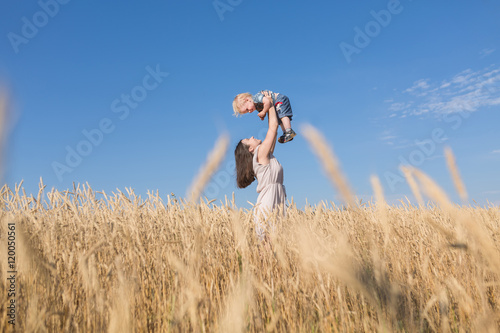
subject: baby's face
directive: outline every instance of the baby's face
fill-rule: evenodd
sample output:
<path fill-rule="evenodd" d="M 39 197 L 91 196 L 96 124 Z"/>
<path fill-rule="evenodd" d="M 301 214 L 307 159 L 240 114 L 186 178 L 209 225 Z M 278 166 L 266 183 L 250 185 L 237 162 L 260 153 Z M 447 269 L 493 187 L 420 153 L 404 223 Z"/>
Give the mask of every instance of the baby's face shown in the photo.
<path fill-rule="evenodd" d="M 247 98 L 241 103 L 240 108 L 240 112 L 241 114 L 250 113 L 254 111 L 255 111 L 255 106 L 252 100 L 248 98 Z"/>

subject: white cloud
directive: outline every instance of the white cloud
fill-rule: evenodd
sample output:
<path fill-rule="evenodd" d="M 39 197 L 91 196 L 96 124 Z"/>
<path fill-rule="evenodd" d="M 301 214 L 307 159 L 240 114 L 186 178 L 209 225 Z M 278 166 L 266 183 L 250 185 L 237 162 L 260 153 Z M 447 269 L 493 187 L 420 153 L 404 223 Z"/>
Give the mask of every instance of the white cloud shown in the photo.
<path fill-rule="evenodd" d="M 500 72 L 500 69 L 496 69 L 496 70 L 491 71 L 484 74 L 483 75 L 483 76 L 488 77 L 493 76 L 495 74 Z"/>
<path fill-rule="evenodd" d="M 482 70 L 475 71 L 467 69 L 455 75 L 449 79 L 443 80 L 440 82 L 434 82 L 429 79 L 423 79 L 415 81 L 411 87 L 403 90 L 403 94 L 410 98 L 408 101 L 400 101 L 391 98 L 391 104 L 388 110 L 394 113 L 398 113 L 400 117 L 429 115 L 440 116 L 447 114 L 465 111 L 470 112 L 474 112 L 484 107 L 488 107 L 500 105 L 500 68 L 491 66 Z"/>
<path fill-rule="evenodd" d="M 397 139 L 397 136 L 393 134 L 392 133 L 390 130 L 387 130 L 382 132 L 379 138 L 379 140 L 383 141 L 386 144 L 390 145 L 394 145 L 394 140 Z"/>
<path fill-rule="evenodd" d="M 488 56 L 494 52 L 495 52 L 495 49 L 490 48 L 486 48 L 480 51 L 480 58 L 484 58 Z"/>
<path fill-rule="evenodd" d="M 500 149 L 496 150 L 494 150 L 490 153 L 495 154 L 500 154 Z"/>
<path fill-rule="evenodd" d="M 389 108 L 390 111 L 395 111 L 395 112 L 403 110 L 405 110 L 412 104 L 410 103 L 393 103 Z"/>
<path fill-rule="evenodd" d="M 413 86 L 403 91 L 406 93 L 420 93 L 424 92 L 425 94 L 425 90 L 429 88 L 428 79 L 423 79 L 416 81 Z"/>

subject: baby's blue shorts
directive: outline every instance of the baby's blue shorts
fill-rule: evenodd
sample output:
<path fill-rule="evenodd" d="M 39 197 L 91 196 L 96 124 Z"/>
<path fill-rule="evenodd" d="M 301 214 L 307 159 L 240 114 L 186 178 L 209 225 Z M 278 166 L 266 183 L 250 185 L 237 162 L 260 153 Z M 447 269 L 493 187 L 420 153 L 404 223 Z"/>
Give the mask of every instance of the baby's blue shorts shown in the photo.
<path fill-rule="evenodd" d="M 281 118 L 286 117 L 286 116 L 290 118 L 291 121 L 293 115 L 292 110 L 289 99 L 287 96 L 280 94 L 279 93 L 276 99 L 275 107 L 277 114 L 278 118 L 278 122 L 281 126 Z"/>

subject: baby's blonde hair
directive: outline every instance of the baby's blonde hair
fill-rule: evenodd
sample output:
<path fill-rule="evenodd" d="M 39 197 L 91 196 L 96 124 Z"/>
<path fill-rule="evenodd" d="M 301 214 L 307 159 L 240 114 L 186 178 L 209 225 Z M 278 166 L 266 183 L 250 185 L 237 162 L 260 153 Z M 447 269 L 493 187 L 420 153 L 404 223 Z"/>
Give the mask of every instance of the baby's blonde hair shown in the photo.
<path fill-rule="evenodd" d="M 237 116 L 241 115 L 240 105 L 244 100 L 246 98 L 252 98 L 252 94 L 248 93 L 243 93 L 239 94 L 234 98 L 233 103 L 234 116 L 239 117 Z"/>

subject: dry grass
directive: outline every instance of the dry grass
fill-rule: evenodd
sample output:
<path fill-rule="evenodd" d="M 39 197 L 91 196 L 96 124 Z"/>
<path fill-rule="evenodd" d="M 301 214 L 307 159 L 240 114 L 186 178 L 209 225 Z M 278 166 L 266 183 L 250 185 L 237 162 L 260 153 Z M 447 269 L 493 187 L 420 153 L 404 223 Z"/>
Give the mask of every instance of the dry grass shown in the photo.
<path fill-rule="evenodd" d="M 446 157 L 448 168 L 452 177 L 455 187 L 462 201 L 465 202 L 467 201 L 467 194 L 464 183 L 462 181 L 456 163 L 455 157 L 451 149 L 452 148 L 446 147 L 444 151 Z"/>
<path fill-rule="evenodd" d="M 52 331 L 125 332 L 129 331 L 264 332 L 371 332 L 375 331 L 428 332 L 497 332 L 500 324 L 499 284 L 500 266 L 500 209 L 496 207 L 455 206 L 431 179 L 419 170 L 404 169 L 412 181 L 412 189 L 427 194 L 436 204 L 414 206 L 403 203 L 397 207 L 386 205 L 379 179 L 371 177 L 377 202 L 348 208 L 320 205 L 299 210 L 292 203 L 288 208 L 286 218 L 271 215 L 270 220 L 277 226 L 269 247 L 262 244 L 255 235 L 252 212 L 235 207 L 233 200 L 220 204 L 183 202 L 171 196 L 165 203 L 157 194 L 151 193 L 144 199 L 129 190 L 110 194 L 94 191 L 87 185 L 79 185 L 67 192 L 47 191 L 41 182 L 38 196 L 26 195 L 20 185 L 13 189 L 4 186 L 1 191 L 0 265 L 4 268 L 7 257 L 4 253 L 7 222 L 16 221 L 18 250 L 18 303 L 17 330 L 22 331 Z M 8 331 L 5 308 L 7 300 L 5 268 L 0 274 L 0 331 Z M 344 187 L 346 203 L 352 200 L 347 184 L 328 162 L 335 158 L 326 145 L 320 149 L 335 181 Z"/>
<path fill-rule="evenodd" d="M 220 164 L 223 160 L 225 156 L 229 143 L 229 137 L 226 133 L 220 136 L 213 149 L 209 154 L 207 160 L 205 164 L 200 170 L 198 174 L 193 181 L 193 184 L 189 187 L 188 193 L 189 201 L 194 202 L 200 198 L 201 194 L 215 171 L 218 169 Z"/>

